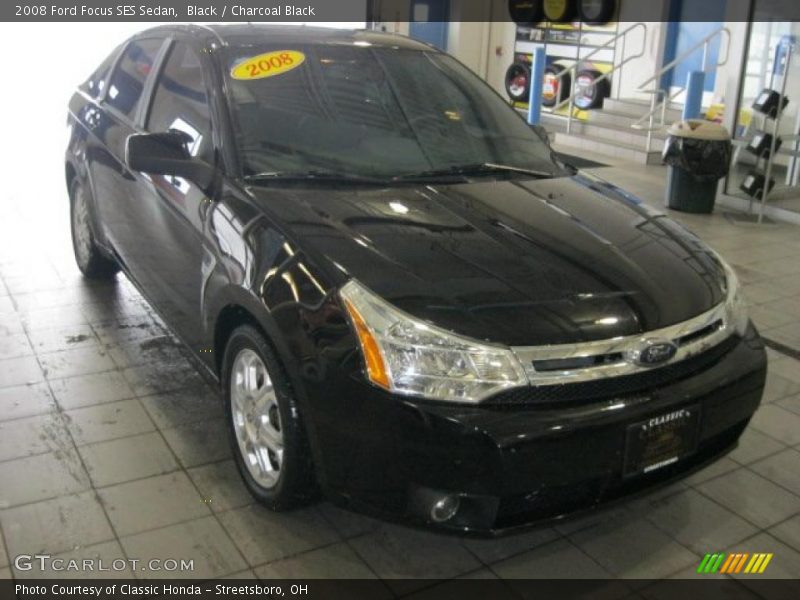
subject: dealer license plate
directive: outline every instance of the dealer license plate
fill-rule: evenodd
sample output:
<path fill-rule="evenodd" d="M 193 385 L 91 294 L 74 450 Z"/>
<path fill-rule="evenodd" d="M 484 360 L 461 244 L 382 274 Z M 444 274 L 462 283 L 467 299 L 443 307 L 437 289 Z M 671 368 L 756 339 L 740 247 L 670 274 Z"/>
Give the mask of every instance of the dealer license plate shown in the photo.
<path fill-rule="evenodd" d="M 649 473 L 673 464 L 693 453 L 696 449 L 699 435 L 700 413 L 698 405 L 675 410 L 631 425 L 627 427 L 624 466 L 623 473 L 625 477 Z"/>

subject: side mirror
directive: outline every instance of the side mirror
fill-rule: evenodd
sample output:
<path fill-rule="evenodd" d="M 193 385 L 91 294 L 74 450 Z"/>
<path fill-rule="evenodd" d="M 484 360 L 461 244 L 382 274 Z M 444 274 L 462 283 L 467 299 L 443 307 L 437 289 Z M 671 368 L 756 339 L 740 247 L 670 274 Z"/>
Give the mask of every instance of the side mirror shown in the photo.
<path fill-rule="evenodd" d="M 170 175 L 184 178 L 193 182 L 204 190 L 208 189 L 214 177 L 214 168 L 206 162 L 191 156 L 186 146 L 192 141 L 189 135 L 183 132 L 172 130 L 161 133 L 132 134 L 126 139 L 125 156 L 126 165 L 132 170 L 155 175 Z"/>

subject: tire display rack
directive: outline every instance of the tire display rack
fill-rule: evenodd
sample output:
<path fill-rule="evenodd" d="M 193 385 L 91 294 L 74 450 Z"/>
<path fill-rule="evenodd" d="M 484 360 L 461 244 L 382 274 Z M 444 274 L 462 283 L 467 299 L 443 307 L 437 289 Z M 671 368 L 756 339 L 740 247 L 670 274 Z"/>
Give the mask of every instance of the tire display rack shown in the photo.
<path fill-rule="evenodd" d="M 542 100 L 542 111 L 553 114 L 553 108 L 568 97 L 576 86 L 581 86 L 585 93 L 575 98 L 575 117 L 586 118 L 586 111 L 601 107 L 603 99 L 611 93 L 611 80 L 603 80 L 592 86 L 590 82 L 613 68 L 615 51 L 613 46 L 599 51 L 588 61 L 581 61 L 581 57 L 587 55 L 610 40 L 618 31 L 618 23 L 614 21 L 593 24 L 582 21 L 558 22 L 543 20 L 535 23 L 521 24 L 517 22 L 513 62 L 507 70 L 505 80 L 506 93 L 515 108 L 528 110 L 532 56 L 535 48 L 545 47 L 546 61 Z M 577 61 L 578 65 L 574 71 L 558 78 L 559 74 L 573 66 Z M 554 113 L 566 116 L 569 109 L 565 105 Z M 567 13 L 578 17 L 582 10 Z M 595 16 L 606 16 L 598 11 Z"/>

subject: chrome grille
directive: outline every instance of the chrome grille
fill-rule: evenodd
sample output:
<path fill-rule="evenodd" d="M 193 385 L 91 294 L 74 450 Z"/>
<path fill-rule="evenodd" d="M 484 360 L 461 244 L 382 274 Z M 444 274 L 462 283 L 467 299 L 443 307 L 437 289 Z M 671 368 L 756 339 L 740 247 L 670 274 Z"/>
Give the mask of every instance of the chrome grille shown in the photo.
<path fill-rule="evenodd" d="M 726 304 L 721 304 L 690 320 L 664 328 L 636 335 L 581 343 L 511 348 L 525 369 L 532 386 L 560 385 L 651 372 L 696 356 L 716 346 L 730 337 L 734 332 L 734 327 L 729 321 Z M 642 349 L 655 344 L 665 344 L 674 347 L 674 355 L 660 363 L 647 365 L 637 361 Z"/>

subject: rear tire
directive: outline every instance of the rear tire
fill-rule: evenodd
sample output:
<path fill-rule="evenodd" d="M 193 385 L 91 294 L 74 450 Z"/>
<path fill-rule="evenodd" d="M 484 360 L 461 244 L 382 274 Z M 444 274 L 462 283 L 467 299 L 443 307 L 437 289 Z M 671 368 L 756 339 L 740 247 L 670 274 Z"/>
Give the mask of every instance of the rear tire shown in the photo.
<path fill-rule="evenodd" d="M 70 214 L 72 241 L 75 259 L 78 267 L 86 278 L 100 280 L 109 280 L 114 278 L 119 269 L 118 263 L 104 255 L 97 245 L 92 225 L 92 209 L 88 191 L 80 182 L 76 181 L 72 184 L 70 196 Z"/>
<path fill-rule="evenodd" d="M 222 381 L 230 441 L 237 467 L 246 486 L 256 500 L 274 511 L 288 510 L 303 504 L 313 497 L 315 489 L 311 456 L 297 401 L 284 370 L 272 348 L 260 331 L 250 325 L 243 325 L 236 328 L 230 336 L 223 359 Z"/>

